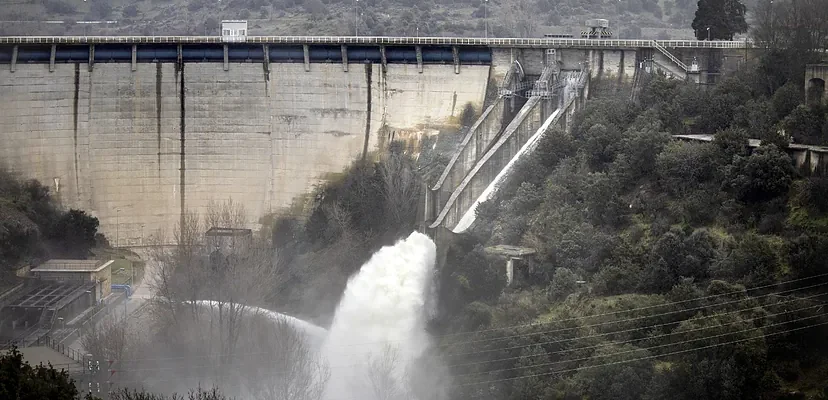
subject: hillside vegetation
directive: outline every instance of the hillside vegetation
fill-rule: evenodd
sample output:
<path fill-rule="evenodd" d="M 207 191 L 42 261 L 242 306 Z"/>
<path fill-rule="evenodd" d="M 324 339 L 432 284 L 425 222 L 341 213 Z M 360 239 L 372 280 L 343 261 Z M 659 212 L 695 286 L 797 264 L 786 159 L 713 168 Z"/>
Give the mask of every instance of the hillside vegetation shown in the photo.
<path fill-rule="evenodd" d="M 195 0 L 91 0 L 84 2 L 65 0 L 14 0 L 13 7 L 4 7 L 0 12 L 0 19 L 11 22 L 0 23 L 0 34 L 94 34 L 189 35 L 218 34 L 218 22 L 223 19 L 246 19 L 251 22 L 250 33 L 256 35 L 353 35 L 357 28 L 360 35 L 453 36 L 485 36 L 487 16 L 490 36 L 541 36 L 545 33 L 565 33 L 580 34 L 585 20 L 591 18 L 609 18 L 616 36 L 627 38 L 693 38 L 693 33 L 688 29 L 696 9 L 696 0 L 516 0 L 466 1 L 430 0 L 415 2 L 404 0 L 229 0 L 217 1 Z M 116 24 L 103 25 L 45 24 L 34 22 L 47 20 L 81 21 L 86 20 L 116 20 Z"/>
<path fill-rule="evenodd" d="M 785 152 L 791 134 L 795 142 L 826 144 L 828 132 L 822 105 L 803 105 L 799 82 L 769 88 L 767 75 L 760 70 L 748 70 L 707 91 L 697 86 L 656 77 L 644 86 L 637 102 L 608 98 L 592 100 L 576 115 L 570 132 L 549 132 L 532 155 L 524 158 L 494 199 L 480 205 L 474 232 L 453 245 L 442 278 L 443 319 L 439 327 L 457 383 L 453 398 L 691 399 L 828 398 L 826 343 L 828 318 L 822 305 L 828 277 L 828 178 L 801 175 Z M 497 244 L 522 245 L 538 251 L 517 273 L 519 280 L 504 292 L 503 260 L 492 259 L 482 247 Z M 675 141 L 669 135 L 682 132 L 715 134 L 713 143 Z M 762 146 L 750 149 L 747 138 L 762 138 Z"/>
<path fill-rule="evenodd" d="M 49 258 L 76 258 L 85 259 L 97 241 L 105 241 L 102 235 L 97 234 L 98 219 L 88 215 L 83 211 L 73 209 L 66 211 L 61 209 L 51 195 L 48 188 L 36 180 L 23 180 L 0 168 L 0 287 L 12 282 L 13 270 L 20 266 L 34 265 Z"/>

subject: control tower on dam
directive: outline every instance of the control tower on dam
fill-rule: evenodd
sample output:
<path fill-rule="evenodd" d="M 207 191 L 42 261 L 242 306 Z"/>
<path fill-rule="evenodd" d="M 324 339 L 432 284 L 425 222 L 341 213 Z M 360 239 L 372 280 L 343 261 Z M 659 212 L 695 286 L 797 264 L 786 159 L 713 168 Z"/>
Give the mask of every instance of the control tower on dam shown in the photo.
<path fill-rule="evenodd" d="M 0 37 L 0 166 L 47 184 L 63 206 L 84 209 L 101 219 L 101 229 L 116 246 L 141 245 L 160 227 L 170 232 L 184 210 L 203 212 L 210 202 L 231 199 L 244 205 L 253 227 L 261 216 L 284 209 L 331 174 L 343 171 L 350 163 L 380 149 L 391 139 L 415 142 L 446 127 L 457 127 L 468 104 L 479 115 L 493 102 L 509 71 L 519 65 L 521 75 L 537 77 L 551 66 L 561 70 L 582 70 L 587 64 L 592 77 L 632 82 L 649 55 L 671 53 L 675 60 L 664 55 L 663 64 L 688 65 L 706 54 L 744 54 L 749 46 L 743 42 L 654 41 L 644 40 L 321 37 L 247 37 L 242 41 L 227 42 L 220 37 Z"/>

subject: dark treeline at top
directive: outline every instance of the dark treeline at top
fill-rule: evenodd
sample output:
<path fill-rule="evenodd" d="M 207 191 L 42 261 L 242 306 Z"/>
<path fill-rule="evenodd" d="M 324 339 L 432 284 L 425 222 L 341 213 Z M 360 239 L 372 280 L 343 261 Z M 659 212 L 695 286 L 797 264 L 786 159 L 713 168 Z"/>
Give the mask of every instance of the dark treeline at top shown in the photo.
<path fill-rule="evenodd" d="M 696 0 L 489 0 L 467 0 L 459 1 L 437 0 L 414 1 L 408 0 L 237 0 L 218 1 L 198 0 L 141 0 L 130 2 L 107 0 L 92 0 L 85 2 L 66 0 L 22 0 L 14 7 L 8 7 L 0 11 L 1 19 L 7 21 L 65 19 L 74 21 L 85 20 L 118 20 L 117 24 L 104 26 L 46 25 L 19 23 L 0 24 L 0 29 L 10 34 L 142 34 L 146 35 L 195 34 L 218 34 L 218 22 L 223 19 L 250 19 L 252 34 L 326 34 L 339 35 L 354 34 L 358 31 L 360 35 L 415 35 L 485 36 L 487 29 L 490 36 L 540 36 L 545 33 L 580 33 L 585 20 L 591 18 L 610 18 L 615 34 L 625 38 L 652 37 L 692 37 L 689 27 L 696 10 Z"/>

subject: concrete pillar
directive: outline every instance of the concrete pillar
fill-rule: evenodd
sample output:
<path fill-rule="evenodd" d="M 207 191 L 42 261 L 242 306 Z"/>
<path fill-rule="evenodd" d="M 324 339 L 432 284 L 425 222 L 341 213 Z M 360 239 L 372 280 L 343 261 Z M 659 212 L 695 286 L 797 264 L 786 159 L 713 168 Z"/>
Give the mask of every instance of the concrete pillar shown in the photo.
<path fill-rule="evenodd" d="M 49 72 L 54 72 L 55 68 L 56 54 L 56 45 L 52 43 L 50 53 L 50 59 Z"/>
<path fill-rule="evenodd" d="M 264 61 L 263 59 L 265 72 L 269 72 L 270 70 L 269 48 L 269 47 L 266 43 L 263 47 Z"/>
<path fill-rule="evenodd" d="M 343 69 L 344 72 L 348 72 L 348 63 L 349 63 L 347 51 L 347 45 L 342 44 L 344 45 L 341 45 L 341 53 L 342 57 Z"/>
<path fill-rule="evenodd" d="M 381 61 L 382 71 L 385 72 L 387 67 L 386 49 L 384 45 L 381 45 L 380 48 L 381 57 Z"/>
<path fill-rule="evenodd" d="M 309 49 L 309 45 L 305 44 L 303 46 L 305 71 L 308 72 L 310 71 L 310 62 Z"/>
<path fill-rule="evenodd" d="M 418 73 L 423 73 L 423 63 L 422 50 L 422 46 L 417 45 L 419 46 L 415 46 L 418 69 Z"/>
<path fill-rule="evenodd" d="M 457 47 L 453 45 L 452 49 L 454 64 L 455 75 L 460 73 L 460 67 L 459 52 Z"/>
<path fill-rule="evenodd" d="M 514 261 L 515 259 L 511 257 L 507 259 L 506 268 L 507 286 L 510 286 L 513 280 L 514 274 Z"/>
<path fill-rule="evenodd" d="M 10 66 L 10 72 L 15 72 L 18 55 L 18 47 L 19 46 L 15 45 L 12 50 L 12 56 Z"/>
<path fill-rule="evenodd" d="M 224 71 L 229 71 L 229 62 L 228 45 L 224 44 L 226 45 L 223 45 L 223 67 Z"/>
<path fill-rule="evenodd" d="M 132 46 L 131 53 L 131 69 L 133 72 L 137 70 L 137 45 L 133 44 Z"/>
<path fill-rule="evenodd" d="M 94 65 L 95 47 L 94 45 L 90 45 L 89 47 L 89 51 L 88 70 L 91 72 L 93 69 Z"/>

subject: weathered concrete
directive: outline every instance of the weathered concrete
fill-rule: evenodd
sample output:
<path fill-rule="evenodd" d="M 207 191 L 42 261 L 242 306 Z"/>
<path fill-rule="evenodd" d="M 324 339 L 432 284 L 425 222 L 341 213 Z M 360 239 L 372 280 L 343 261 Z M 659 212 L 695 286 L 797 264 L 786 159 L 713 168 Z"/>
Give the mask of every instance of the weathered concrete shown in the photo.
<path fill-rule="evenodd" d="M 809 104 L 818 104 L 823 103 L 828 96 L 828 88 L 826 88 L 826 81 L 828 81 L 828 64 L 807 64 L 805 72 L 805 86 L 806 102 Z"/>
<path fill-rule="evenodd" d="M 269 75 L 261 63 L 229 63 L 225 72 L 224 63 L 138 63 L 134 72 L 130 63 L 97 63 L 92 71 L 84 64 L 56 64 L 52 73 L 49 64 L 17 64 L 15 72 L 0 69 L 0 158 L 1 165 L 50 186 L 64 206 L 85 209 L 100 219 L 101 229 L 113 242 L 122 245 L 141 245 L 160 227 L 170 233 L 183 209 L 203 212 L 211 201 L 224 201 L 231 197 L 247 209 L 252 227 L 264 213 L 280 211 L 331 173 L 341 172 L 348 164 L 394 139 L 417 141 L 436 127 L 456 124 L 467 102 L 477 109 L 482 107 L 489 77 L 489 65 L 463 65 L 457 75 L 453 65 L 424 65 L 420 74 L 416 65 L 388 64 L 386 71 L 373 64 L 352 64 L 346 73 L 340 64 L 311 64 L 311 72 L 304 72 L 304 64 L 271 63 Z"/>
<path fill-rule="evenodd" d="M 555 97 L 543 98 L 539 96 L 531 96 L 497 138 L 475 162 L 473 167 L 467 171 L 459 183 L 452 183 L 446 178 L 433 187 L 425 202 L 435 209 L 435 217 L 429 226 L 430 230 L 442 226 L 458 232 L 466 230 L 471 222 L 463 216 L 473 211 L 481 195 L 486 195 L 508 167 L 519 152 L 532 149 L 522 150 L 532 138 L 540 138 L 550 127 L 560 125 L 568 128 L 572 113 L 580 104 L 579 98 L 584 98 L 588 92 L 589 71 L 578 73 L 569 72 L 559 78 L 560 85 Z M 449 165 L 444 173 L 446 177 L 457 172 L 451 170 L 457 166 Z M 458 150 L 459 155 L 468 151 L 466 147 Z"/>

